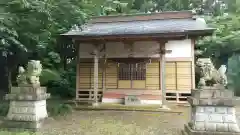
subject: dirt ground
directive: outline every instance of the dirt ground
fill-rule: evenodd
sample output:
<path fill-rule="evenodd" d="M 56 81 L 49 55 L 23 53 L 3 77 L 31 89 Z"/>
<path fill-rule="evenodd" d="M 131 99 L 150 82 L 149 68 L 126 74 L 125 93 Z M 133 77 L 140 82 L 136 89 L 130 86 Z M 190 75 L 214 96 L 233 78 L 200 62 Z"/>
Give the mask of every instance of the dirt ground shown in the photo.
<path fill-rule="evenodd" d="M 182 130 L 184 124 L 188 121 L 189 111 L 190 113 L 189 107 L 170 107 L 174 110 L 181 111 L 184 113 L 177 113 L 155 112 L 151 112 L 129 111 L 74 111 L 73 113 L 63 117 L 52 118 L 48 118 L 45 122 L 44 126 L 41 131 L 38 135 L 180 135 L 181 128 Z M 27 133 L 22 133 L 18 134 L 6 132 L 0 132 L 0 134 L 4 133 L 4 135 L 31 135 Z M 237 111 L 237 116 L 240 116 L 238 112 L 240 112 L 240 108 L 238 106 Z"/>
<path fill-rule="evenodd" d="M 50 118 L 46 121 L 44 126 L 41 132 L 41 135 L 179 135 L 180 130 L 183 128 L 184 123 L 186 123 L 188 115 L 188 108 L 185 107 L 181 110 L 185 112 L 181 114 L 175 113 L 153 112 L 126 111 L 76 111 L 66 117 L 62 117 L 54 119 Z"/>

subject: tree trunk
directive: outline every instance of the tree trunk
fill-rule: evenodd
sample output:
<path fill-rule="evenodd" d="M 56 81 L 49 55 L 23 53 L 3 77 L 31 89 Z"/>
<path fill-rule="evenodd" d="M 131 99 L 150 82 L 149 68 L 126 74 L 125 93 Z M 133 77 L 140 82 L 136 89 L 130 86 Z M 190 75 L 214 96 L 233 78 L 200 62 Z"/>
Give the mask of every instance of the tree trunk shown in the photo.
<path fill-rule="evenodd" d="M 66 70 L 67 70 L 67 60 L 66 56 L 63 56 L 63 69 Z"/>
<path fill-rule="evenodd" d="M 8 68 L 7 67 L 7 71 L 8 85 L 8 92 L 10 92 L 12 85 L 12 73 L 10 69 Z"/>

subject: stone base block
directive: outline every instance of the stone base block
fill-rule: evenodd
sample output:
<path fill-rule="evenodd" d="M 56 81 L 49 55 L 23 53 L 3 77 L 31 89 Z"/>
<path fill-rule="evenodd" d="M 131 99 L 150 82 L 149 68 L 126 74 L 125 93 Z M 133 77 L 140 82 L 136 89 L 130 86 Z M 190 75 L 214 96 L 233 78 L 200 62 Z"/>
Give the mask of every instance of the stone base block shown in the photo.
<path fill-rule="evenodd" d="M 48 117 L 46 106 L 46 100 L 41 100 L 43 101 L 11 101 L 8 113 L 6 120 L 15 121 L 39 121 Z"/>
<path fill-rule="evenodd" d="M 235 106 L 239 104 L 240 102 L 240 100 L 237 98 L 224 98 L 226 99 L 222 98 L 203 98 L 201 99 L 192 97 L 188 97 L 187 99 L 190 104 L 190 105 L 194 106 L 201 105 L 216 106 Z"/>
<path fill-rule="evenodd" d="M 34 122 L 26 121 L 18 121 L 7 120 L 3 121 L 3 122 L 1 126 L 2 129 L 13 131 L 28 131 L 35 132 L 39 130 L 42 126 L 43 125 L 43 121 Z"/>
<path fill-rule="evenodd" d="M 199 99 L 217 98 L 230 98 L 230 99 L 234 97 L 234 92 L 230 90 L 225 89 L 219 90 L 221 89 L 192 89 L 191 92 L 192 97 Z"/>
<path fill-rule="evenodd" d="M 184 126 L 184 130 L 182 130 L 182 135 L 240 135 L 240 133 L 234 132 L 218 132 L 214 131 L 216 132 L 204 131 L 195 131 L 190 128 L 189 125 L 185 124 Z"/>
<path fill-rule="evenodd" d="M 16 87 L 12 87 L 11 89 L 11 93 L 5 95 L 5 99 L 8 100 L 12 100 L 29 101 L 41 100 L 45 100 L 49 98 L 50 98 L 50 94 L 48 93 L 46 93 L 46 87 L 34 86 L 30 85 L 32 86 Z"/>
<path fill-rule="evenodd" d="M 141 105 L 141 101 L 139 97 L 136 95 L 128 95 L 124 97 L 125 102 L 123 103 L 126 105 Z"/>
<path fill-rule="evenodd" d="M 93 104 L 92 102 L 92 106 L 96 107 L 100 105 L 99 104 L 98 102 L 94 102 Z"/>
<path fill-rule="evenodd" d="M 38 85 L 34 86 L 36 85 L 23 85 L 25 86 L 16 87 L 12 87 L 11 90 L 11 94 L 31 94 L 29 93 L 34 94 L 45 94 L 47 91 L 46 87 L 42 87 Z"/>

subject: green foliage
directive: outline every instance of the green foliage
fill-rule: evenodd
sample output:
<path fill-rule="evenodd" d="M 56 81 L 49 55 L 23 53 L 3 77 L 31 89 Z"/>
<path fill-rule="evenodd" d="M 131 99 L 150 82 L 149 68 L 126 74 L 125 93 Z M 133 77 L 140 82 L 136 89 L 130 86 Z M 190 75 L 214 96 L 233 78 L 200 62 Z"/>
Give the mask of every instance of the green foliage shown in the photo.
<path fill-rule="evenodd" d="M 52 51 L 48 53 L 47 56 L 48 57 L 43 58 L 42 63 L 44 67 L 51 68 L 58 68 L 61 62 L 61 59 L 59 54 L 55 52 Z"/>
<path fill-rule="evenodd" d="M 76 82 L 76 72 L 72 70 L 64 72 L 63 71 L 61 78 L 62 79 L 50 81 L 47 83 L 48 93 L 49 91 L 52 95 L 57 96 L 63 98 L 71 99 L 75 97 L 75 93 L 76 87 L 75 88 Z"/>
<path fill-rule="evenodd" d="M 208 13 L 214 15 L 219 15 L 224 13 L 225 9 L 223 6 L 223 2 L 220 0 L 217 2 L 213 0 L 205 0 L 207 1 L 199 0 L 134 0 L 132 5 L 132 9 L 137 9 L 138 11 L 147 13 L 148 12 L 152 12 L 173 11 L 188 10 L 192 10 L 196 12 L 198 14 L 203 14 Z M 229 4 L 231 3 L 226 3 Z"/>
<path fill-rule="evenodd" d="M 240 55 L 233 55 L 228 61 L 228 72 L 227 74 L 229 86 L 230 89 L 234 90 L 235 94 L 235 95 L 240 96 L 240 89 L 239 91 L 240 85 L 239 81 L 240 79 L 240 69 L 239 71 L 240 63 Z"/>
<path fill-rule="evenodd" d="M 61 79 L 60 73 L 57 71 L 49 69 L 43 69 L 42 71 L 42 75 L 40 77 L 40 81 L 42 85 L 46 85 L 48 82 L 53 81 L 57 81 Z"/>
<path fill-rule="evenodd" d="M 0 6 L 1 13 L 0 16 L 0 57 L 5 57 L 6 62 L 5 66 L 10 77 L 13 70 L 14 72 L 18 65 L 22 65 L 27 63 L 28 59 L 37 59 L 42 61 L 44 67 L 49 68 L 60 69 L 65 59 L 61 60 L 58 48 L 59 48 L 59 41 L 62 44 L 70 43 L 65 41 L 60 41 L 59 34 L 66 32 L 74 25 L 79 25 L 83 24 L 89 15 L 93 15 L 91 8 L 92 6 L 87 3 L 83 0 L 66 0 L 62 1 L 56 0 L 47 0 L 43 1 L 35 0 L 2 0 Z M 69 52 L 64 54 L 71 58 L 75 57 L 74 50 L 72 45 L 68 45 L 68 47 L 63 50 Z"/>
<path fill-rule="evenodd" d="M 0 116 L 6 116 L 8 112 L 9 106 L 9 104 L 8 106 L 9 102 L 3 101 L 1 101 L 0 108 Z"/>
<path fill-rule="evenodd" d="M 48 111 L 50 116 L 54 117 L 55 116 L 64 116 L 72 112 L 73 110 L 72 106 L 71 106 L 67 104 L 53 104 L 49 106 L 48 104 L 47 109 Z"/>
<path fill-rule="evenodd" d="M 197 47 L 197 49 L 199 49 L 203 52 L 202 57 L 211 57 L 217 68 L 222 64 L 228 65 L 228 70 L 227 74 L 228 74 L 229 87 L 234 90 L 236 95 L 240 96 L 240 91 L 238 90 L 239 86 L 238 79 L 239 81 L 239 68 L 238 70 L 239 64 L 239 56 L 235 54 L 239 54 L 240 50 L 240 45 L 239 47 L 240 39 L 239 35 L 240 33 L 240 17 L 238 13 L 240 8 L 236 6 L 236 5 L 240 4 L 236 1 L 234 0 L 224 1 L 226 3 L 228 8 L 223 11 L 225 12 L 218 15 L 220 16 L 213 16 L 206 18 L 208 24 L 216 29 L 213 35 L 213 36 L 206 37 L 201 40 L 198 40 Z"/>
<path fill-rule="evenodd" d="M 218 66 L 222 64 L 227 64 L 227 62 L 228 58 L 232 56 L 235 52 L 239 52 L 240 48 L 239 44 L 240 42 L 240 37 L 238 36 L 240 33 L 240 16 L 236 14 L 230 14 L 228 15 L 215 17 L 208 20 L 209 24 L 213 27 L 217 29 L 216 30 L 213 36 L 204 38 L 203 40 L 198 41 L 197 47 L 201 49 L 199 50 L 203 50 L 204 52 L 205 57 L 213 57 L 216 64 Z"/>
<path fill-rule="evenodd" d="M 27 48 L 20 42 L 19 34 L 18 33 L 12 26 L 15 20 L 14 21 L 13 15 L 9 14 L 10 13 L 6 13 L 4 14 L 0 14 L 0 56 L 2 59 L 0 60 L 4 60 L 5 58 L 6 62 L 5 65 L 1 65 L 4 66 L 10 76 L 10 73 L 13 67 L 20 63 L 20 59 L 22 58 L 22 54 L 27 52 Z M 1 6 L 0 8 L 1 10 Z"/>
<path fill-rule="evenodd" d="M 25 50 L 26 49 L 25 46 L 22 45 L 18 40 L 18 36 L 17 32 L 13 29 L 12 30 L 8 24 L 12 20 L 9 20 L 3 16 L 5 18 L 1 18 L 1 15 L 0 17 L 0 49 L 1 51 L 7 53 L 5 54 L 10 53 L 12 53 L 11 48 L 12 50 L 14 46 L 15 47 L 19 49 Z"/>
<path fill-rule="evenodd" d="M 129 0 L 125 2 L 126 1 L 114 0 L 98 0 L 98 3 L 96 0 L 92 0 L 92 3 L 94 3 L 94 5 L 98 11 L 97 10 L 97 15 L 102 15 L 119 14 L 124 14 L 128 12 L 129 10 L 129 3 L 127 3 L 131 0 Z"/>
<path fill-rule="evenodd" d="M 12 15 L 12 20 L 14 21 L 11 26 L 13 28 L 19 33 L 19 41 L 32 51 L 35 49 L 37 45 L 43 45 L 44 42 L 48 39 L 49 33 L 47 30 L 49 26 L 50 19 L 50 15 L 47 4 L 41 1 L 35 0 L 15 0 L 11 1 L 5 1 L 5 10 Z"/>

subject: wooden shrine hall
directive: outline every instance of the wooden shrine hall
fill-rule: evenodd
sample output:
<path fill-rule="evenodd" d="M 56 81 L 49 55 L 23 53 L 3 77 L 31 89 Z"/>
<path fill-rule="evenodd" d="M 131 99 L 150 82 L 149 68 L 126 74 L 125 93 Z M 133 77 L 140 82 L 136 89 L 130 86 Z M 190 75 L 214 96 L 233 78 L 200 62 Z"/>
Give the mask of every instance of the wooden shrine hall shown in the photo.
<path fill-rule="evenodd" d="M 182 11 L 180 12 L 167 12 L 146 14 L 94 17 L 79 29 L 74 29 L 62 35 L 69 37 L 77 44 L 79 53 L 78 54 L 76 90 L 76 100 L 84 102 L 92 102 L 115 103 L 124 104 L 127 96 L 135 96 L 141 104 L 161 104 L 166 100 L 180 103 L 186 101 L 186 97 L 190 94 L 191 89 L 195 88 L 194 53 L 195 40 L 199 37 L 212 35 L 214 29 L 208 27 L 203 19 L 194 17 L 191 11 Z"/>

